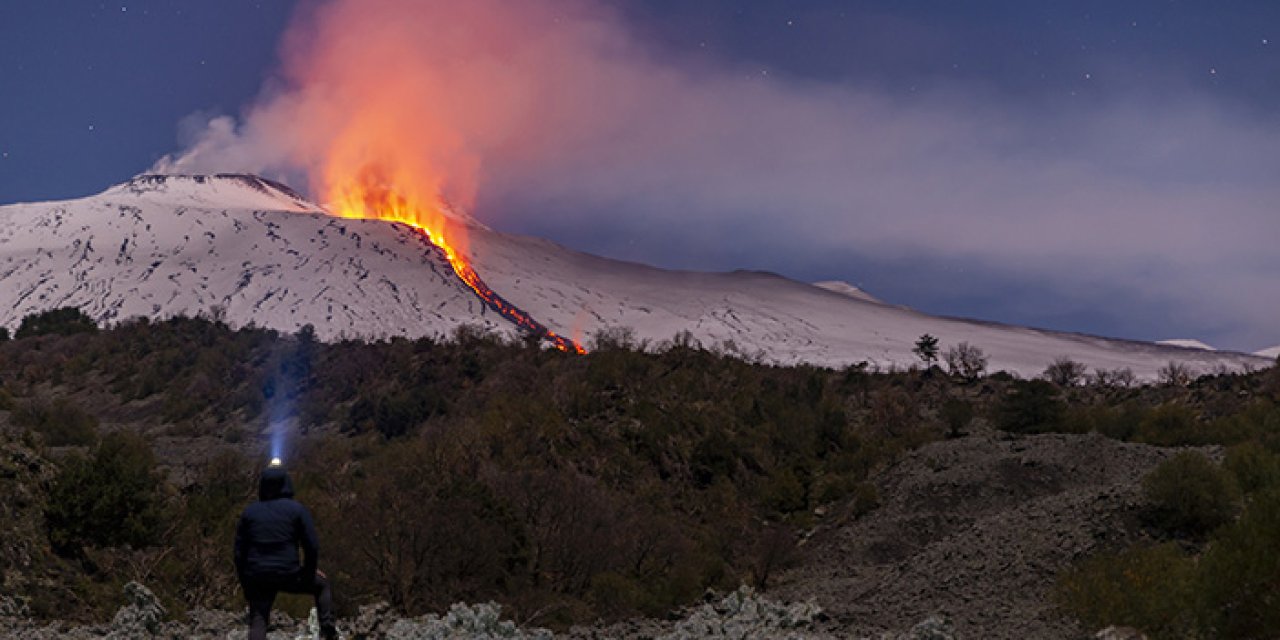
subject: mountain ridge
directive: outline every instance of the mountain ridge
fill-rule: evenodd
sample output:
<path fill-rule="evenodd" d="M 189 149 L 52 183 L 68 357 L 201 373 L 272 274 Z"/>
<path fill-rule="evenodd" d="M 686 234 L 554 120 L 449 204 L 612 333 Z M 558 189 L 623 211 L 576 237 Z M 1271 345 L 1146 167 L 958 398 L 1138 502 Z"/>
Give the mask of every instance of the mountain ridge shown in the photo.
<path fill-rule="evenodd" d="M 0 206 L 0 286 L 17 293 L 12 303 L 0 306 L 0 325 L 15 327 L 25 314 L 57 306 L 79 306 L 100 323 L 139 315 L 151 317 L 204 313 L 214 306 L 225 308 L 228 321 L 290 331 L 312 323 L 321 339 L 445 336 L 466 323 L 512 337 L 519 332 L 489 309 L 454 277 L 442 252 L 417 231 L 400 223 L 336 218 L 285 185 L 247 174 L 219 174 L 211 176 L 141 176 L 84 199 Z M 581 340 L 603 329 L 629 328 L 641 341 L 662 342 L 684 331 L 704 345 L 722 347 L 759 361 L 840 367 L 865 361 L 878 368 L 905 368 L 919 363 L 910 348 L 924 332 L 941 338 L 943 350 L 965 341 L 986 350 L 992 368 L 1035 376 L 1057 357 L 1070 357 L 1097 369 L 1131 368 L 1140 378 L 1152 378 L 1171 359 L 1200 371 L 1265 366 L 1266 359 L 1247 354 L 1202 351 L 980 321 L 937 317 L 881 302 L 842 282 L 822 287 L 750 271 L 715 273 L 668 270 L 576 252 L 547 240 L 499 233 L 460 216 L 465 226 L 467 260 L 496 292 L 555 332 Z"/>

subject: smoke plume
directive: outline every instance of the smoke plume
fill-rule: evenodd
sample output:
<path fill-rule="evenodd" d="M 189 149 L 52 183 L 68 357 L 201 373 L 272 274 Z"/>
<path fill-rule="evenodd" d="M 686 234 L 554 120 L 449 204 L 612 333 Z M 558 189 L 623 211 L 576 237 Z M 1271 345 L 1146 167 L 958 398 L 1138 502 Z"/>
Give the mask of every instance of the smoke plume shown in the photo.
<path fill-rule="evenodd" d="M 855 252 L 869 259 L 914 255 L 1033 278 L 1071 298 L 1103 289 L 1181 311 L 1184 326 L 1203 328 L 1203 337 L 1255 348 L 1276 341 L 1271 320 L 1280 315 L 1275 225 L 1269 206 L 1280 194 L 1270 169 L 1280 136 L 1266 121 L 1207 99 L 1174 104 L 1140 94 L 1103 97 L 1093 107 L 1065 109 L 1011 103 L 995 93 L 938 85 L 907 97 L 873 89 L 772 76 L 722 60 L 654 48 L 608 5 L 587 0 L 338 0 L 309 8 L 297 18 L 284 39 L 280 74 L 239 118 L 213 117 L 184 153 L 163 159 L 154 169 L 163 172 L 245 171 L 306 176 L 312 195 L 325 202 L 352 175 L 372 173 L 412 198 L 446 200 L 500 221 L 537 211 L 538 223 L 524 227 L 571 241 L 578 232 L 587 248 L 651 261 L 717 268 L 766 266 L 716 264 L 715 255 L 773 255 L 767 265 L 788 265 L 786 255 L 807 257 Z"/>

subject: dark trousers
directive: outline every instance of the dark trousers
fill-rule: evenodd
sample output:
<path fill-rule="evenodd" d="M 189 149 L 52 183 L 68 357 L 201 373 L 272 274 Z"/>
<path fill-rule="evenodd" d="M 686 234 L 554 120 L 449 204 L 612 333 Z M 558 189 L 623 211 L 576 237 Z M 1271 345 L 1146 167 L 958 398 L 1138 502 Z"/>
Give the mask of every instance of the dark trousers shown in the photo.
<path fill-rule="evenodd" d="M 330 584 L 327 578 L 319 573 L 309 578 L 300 573 L 291 576 L 271 577 L 247 577 L 242 584 L 249 607 L 249 640 L 265 640 L 271 611 L 276 595 L 280 592 L 299 594 L 310 594 L 314 596 L 319 622 L 322 628 L 334 626 L 334 620 Z"/>

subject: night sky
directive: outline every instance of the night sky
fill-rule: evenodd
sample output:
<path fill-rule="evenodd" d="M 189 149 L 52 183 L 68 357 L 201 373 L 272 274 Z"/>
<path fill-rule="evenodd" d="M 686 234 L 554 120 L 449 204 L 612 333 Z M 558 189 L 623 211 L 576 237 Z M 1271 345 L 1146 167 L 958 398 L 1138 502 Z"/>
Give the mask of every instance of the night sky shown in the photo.
<path fill-rule="evenodd" d="M 531 167 L 505 156 L 490 160 L 474 206 L 478 217 L 500 230 L 544 236 L 576 249 L 673 268 L 770 270 L 801 280 L 845 279 L 888 301 L 936 313 L 1139 339 L 1198 338 L 1222 348 L 1252 351 L 1280 343 L 1280 217 L 1276 214 L 1280 189 L 1280 2 L 878 1 L 604 0 L 651 65 L 697 79 L 696 100 L 670 99 L 671 136 L 693 141 L 651 142 L 663 134 L 622 132 L 615 156 L 599 150 Z M 98 2 L 92 1 L 0 3 L 0 204 L 85 196 L 139 173 L 190 143 L 214 115 L 242 116 L 279 74 L 281 38 L 296 8 L 292 1 Z M 716 131 L 701 137 L 698 122 Z"/>

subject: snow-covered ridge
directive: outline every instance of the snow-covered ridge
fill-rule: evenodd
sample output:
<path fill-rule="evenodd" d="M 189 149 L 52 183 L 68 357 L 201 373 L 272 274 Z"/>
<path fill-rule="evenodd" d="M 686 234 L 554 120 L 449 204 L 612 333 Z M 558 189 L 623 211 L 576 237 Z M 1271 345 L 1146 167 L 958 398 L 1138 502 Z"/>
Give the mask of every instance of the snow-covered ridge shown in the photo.
<path fill-rule="evenodd" d="M 1157 341 L 1157 344 L 1192 349 L 1197 349 L 1207 351 L 1216 351 L 1216 348 L 1199 340 L 1193 339 L 1170 339 L 1166 340 Z"/>
<path fill-rule="evenodd" d="M 1255 355 L 1265 358 L 1272 359 L 1280 358 L 1280 345 L 1277 346 L 1261 350 L 1255 353 Z"/>
<path fill-rule="evenodd" d="M 142 176 L 91 197 L 67 201 L 0 206 L 0 324 L 14 329 L 26 314 L 62 306 L 77 306 L 102 323 L 138 316 L 157 318 L 205 313 L 218 306 L 232 325 L 254 324 L 290 332 L 311 323 L 321 338 L 444 335 L 467 323 L 510 335 L 514 326 L 491 311 L 455 277 L 440 251 L 414 230 L 396 223 L 334 218 L 286 186 L 253 176 L 226 174 L 212 176 Z M 1207 351 L 933 316 L 879 302 L 847 284 L 812 285 L 761 272 L 712 273 L 672 271 L 580 253 L 541 239 L 509 235 L 469 223 L 465 248 L 478 274 L 496 292 L 558 334 L 584 341 L 600 329 L 629 327 L 638 339 L 658 344 L 684 331 L 706 346 L 721 346 L 766 362 L 840 367 L 865 361 L 881 369 L 919 364 L 911 349 L 922 333 L 939 337 L 943 351 L 964 341 L 982 348 L 990 358 L 990 368 L 1034 377 L 1057 357 L 1070 357 L 1094 369 L 1128 368 L 1148 380 L 1172 359 L 1198 371 L 1268 366 L 1273 360 L 1247 354 Z"/>
<path fill-rule="evenodd" d="M 277 210 L 320 212 L 321 208 L 288 186 L 256 175 L 223 173 L 210 175 L 160 174 L 143 174 L 107 189 L 98 196 L 106 198 L 135 197 L 142 199 L 180 204 Z"/>
<path fill-rule="evenodd" d="M 812 283 L 814 286 L 836 293 L 860 300 L 877 303 L 883 303 L 880 300 L 853 285 L 843 281 L 821 281 Z"/>

